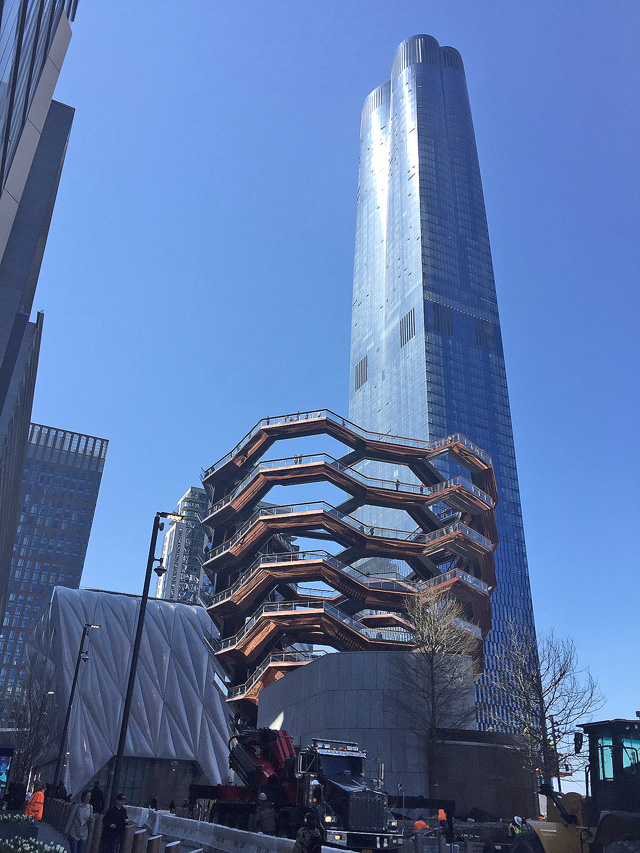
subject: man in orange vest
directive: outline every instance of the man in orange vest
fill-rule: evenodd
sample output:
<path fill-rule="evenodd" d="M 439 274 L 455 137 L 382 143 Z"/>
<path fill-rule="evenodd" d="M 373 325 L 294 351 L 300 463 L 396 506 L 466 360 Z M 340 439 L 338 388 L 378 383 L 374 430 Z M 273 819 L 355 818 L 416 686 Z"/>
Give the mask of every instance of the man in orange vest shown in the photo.
<path fill-rule="evenodd" d="M 34 790 L 24 810 L 25 815 L 32 818 L 38 822 L 42 819 L 44 800 L 43 786 L 37 778 L 34 783 Z"/>
<path fill-rule="evenodd" d="M 423 817 L 420 817 L 414 824 L 414 831 L 429 829 L 429 825 L 425 822 Z"/>
<path fill-rule="evenodd" d="M 438 813 L 438 819 L 441 831 L 446 837 L 448 833 L 448 823 L 446 810 L 442 808 L 439 808 Z"/>

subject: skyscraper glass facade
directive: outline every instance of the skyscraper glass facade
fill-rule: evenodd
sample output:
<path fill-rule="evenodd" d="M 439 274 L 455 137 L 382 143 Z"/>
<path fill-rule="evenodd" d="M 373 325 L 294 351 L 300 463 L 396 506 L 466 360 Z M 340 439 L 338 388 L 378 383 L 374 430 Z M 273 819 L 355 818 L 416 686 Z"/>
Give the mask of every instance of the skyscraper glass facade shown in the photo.
<path fill-rule="evenodd" d="M 21 479 L 30 421 L 44 315 L 39 312 L 36 322 L 30 322 L 33 301 L 73 116 L 73 109 L 51 100 L 70 37 L 69 17 L 73 17 L 78 0 L 0 0 L 0 614 L 4 612 L 18 512 Z"/>
<path fill-rule="evenodd" d="M 63 12 L 72 19 L 78 0 L 15 0 L 9 2 L 0 3 L 0 141 L 0 183 L 4 184 L 16 148 L 48 54 Z"/>
<path fill-rule="evenodd" d="M 204 489 L 191 486 L 178 502 L 178 513 L 184 517 L 182 521 L 172 521 L 164 537 L 162 563 L 167 572 L 159 578 L 155 597 L 197 605 L 199 596 L 207 597 L 211 592 L 211 585 L 202 568 L 202 561 L 205 538 L 205 532 L 199 521 L 199 515 L 204 514 L 208 506 L 208 499 Z"/>
<path fill-rule="evenodd" d="M 24 645 L 27 635 L 48 603 L 55 586 L 79 587 L 108 445 L 108 440 L 31 423 L 22 481 L 20 518 L 15 537 L 7 604 L 0 636 L 0 705 L 18 690 L 24 673 Z"/>
<path fill-rule="evenodd" d="M 485 647 L 486 679 L 478 686 L 480 726 L 509 728 L 509 696 L 498 687 L 501 651 L 509 623 L 533 633 L 534 624 L 497 300 L 478 158 L 462 60 L 455 48 L 441 47 L 434 38 L 420 34 L 402 43 L 395 54 L 391 80 L 374 90 L 365 101 L 362 115 L 351 340 L 350 419 L 372 431 L 428 439 L 459 431 L 491 453 L 498 487 L 497 521 L 500 541 L 496 554 L 497 588 L 492 598 L 493 628 Z M 396 528 L 404 520 L 384 509 L 373 509 L 366 521 Z M 439 466 L 447 477 L 456 473 L 449 464 Z M 380 469 L 378 463 L 369 463 L 367 474 Z M 390 475 L 411 480 L 405 472 L 395 471 Z"/>

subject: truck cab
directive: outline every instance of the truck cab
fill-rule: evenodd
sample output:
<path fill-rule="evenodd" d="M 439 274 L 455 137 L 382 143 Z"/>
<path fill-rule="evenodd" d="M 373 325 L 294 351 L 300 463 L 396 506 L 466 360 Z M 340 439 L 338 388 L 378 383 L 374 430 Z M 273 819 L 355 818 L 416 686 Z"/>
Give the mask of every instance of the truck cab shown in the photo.
<path fill-rule="evenodd" d="M 312 740 L 311 745 L 301 749 L 297 757 L 298 799 L 299 805 L 314 810 L 323 824 L 326 843 L 357 850 L 369 851 L 396 848 L 403 844 L 402 836 L 398 831 L 397 822 L 390 819 L 387 796 L 383 792 L 372 789 L 367 783 L 365 777 L 366 752 L 355 743 L 317 738 Z"/>

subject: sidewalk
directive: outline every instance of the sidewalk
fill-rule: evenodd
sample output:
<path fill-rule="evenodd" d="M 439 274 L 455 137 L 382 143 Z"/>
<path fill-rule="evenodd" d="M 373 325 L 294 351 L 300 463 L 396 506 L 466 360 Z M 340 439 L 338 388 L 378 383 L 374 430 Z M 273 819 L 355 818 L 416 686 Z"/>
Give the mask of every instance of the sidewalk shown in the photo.
<path fill-rule="evenodd" d="M 67 853 L 69 853 L 69 845 L 67 839 L 48 824 L 41 820 L 38 825 L 38 841 L 57 844 L 63 847 Z"/>

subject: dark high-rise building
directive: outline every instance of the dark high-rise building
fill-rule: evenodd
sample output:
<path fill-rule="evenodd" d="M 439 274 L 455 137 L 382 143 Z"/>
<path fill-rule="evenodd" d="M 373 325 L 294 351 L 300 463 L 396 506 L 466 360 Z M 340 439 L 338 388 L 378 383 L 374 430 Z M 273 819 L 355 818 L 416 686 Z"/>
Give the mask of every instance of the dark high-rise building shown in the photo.
<path fill-rule="evenodd" d="M 72 108 L 51 100 L 71 34 L 69 19 L 73 17 L 78 0 L 16 0 L 11 3 L 0 3 L 0 613 L 4 608 L 18 508 L 18 500 L 33 398 L 42 325 L 42 314 L 30 322 L 34 296 L 73 116 Z"/>
<path fill-rule="evenodd" d="M 509 698 L 498 688 L 501 651 L 508 623 L 514 623 L 523 631 L 534 632 L 534 624 L 499 316 L 480 172 L 462 59 L 456 49 L 441 46 L 430 36 L 418 35 L 402 43 L 396 52 L 390 81 L 379 86 L 365 100 L 362 117 L 352 320 L 350 389 L 350 419 L 372 431 L 427 440 L 459 431 L 488 451 L 493 460 L 499 499 L 497 518 L 500 543 L 496 553 L 497 588 L 492 598 L 493 626 L 485 647 L 486 677 L 479 687 L 479 724 L 509 728 Z M 368 510 L 364 521 L 395 529 L 405 523 L 398 513 L 381 507 Z M 452 462 L 436 462 L 445 477 L 459 473 Z M 369 476 L 383 476 L 381 463 L 369 462 L 364 469 Z"/>
<path fill-rule="evenodd" d="M 20 495 L 20 514 L 15 537 L 7 601 L 0 641 L 0 704 L 7 700 L 19 687 L 24 671 L 24 645 L 27 635 L 48 604 L 55 586 L 79 587 L 108 445 L 108 440 L 31 423 Z"/>

